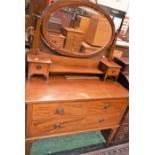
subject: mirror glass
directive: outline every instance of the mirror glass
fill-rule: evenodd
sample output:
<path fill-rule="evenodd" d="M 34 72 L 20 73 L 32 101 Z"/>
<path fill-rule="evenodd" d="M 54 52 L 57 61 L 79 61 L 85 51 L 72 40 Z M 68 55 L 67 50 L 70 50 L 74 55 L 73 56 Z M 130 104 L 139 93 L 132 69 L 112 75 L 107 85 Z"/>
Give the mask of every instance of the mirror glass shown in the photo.
<path fill-rule="evenodd" d="M 89 55 L 100 52 L 110 41 L 112 36 L 112 27 L 108 19 L 102 14 L 98 12 L 91 8 L 84 6 L 73 5 L 71 6 L 65 7 L 51 14 L 47 25 L 48 35 L 47 33 L 49 42 L 65 52 L 66 53 L 76 55 Z"/>

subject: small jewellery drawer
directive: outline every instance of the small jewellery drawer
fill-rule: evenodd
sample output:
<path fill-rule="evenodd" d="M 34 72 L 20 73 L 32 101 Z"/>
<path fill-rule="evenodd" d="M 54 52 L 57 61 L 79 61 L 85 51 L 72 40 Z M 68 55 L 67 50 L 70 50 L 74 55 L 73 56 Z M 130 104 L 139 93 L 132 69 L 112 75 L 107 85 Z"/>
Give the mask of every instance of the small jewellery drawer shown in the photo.
<path fill-rule="evenodd" d="M 34 104 L 33 107 L 33 120 L 50 120 L 52 121 L 57 120 L 61 120 L 63 119 L 64 121 L 69 120 L 75 120 L 84 117 L 87 111 L 87 104 L 82 102 L 71 102 L 67 103 L 52 103 L 38 104 Z"/>
<path fill-rule="evenodd" d="M 113 76 L 118 75 L 120 71 L 120 68 L 108 68 L 108 73 L 106 74 Z"/>
<path fill-rule="evenodd" d="M 102 101 L 92 101 L 89 106 L 89 113 L 93 114 L 91 115 L 95 114 L 94 115 L 98 113 L 107 114 L 120 113 L 125 109 L 127 105 L 127 101 L 119 100 L 102 100 L 104 101 L 100 100 Z"/>
<path fill-rule="evenodd" d="M 38 63 L 29 63 L 29 70 L 33 72 L 34 73 L 39 74 L 46 73 L 48 70 L 49 65 L 48 64 Z"/>

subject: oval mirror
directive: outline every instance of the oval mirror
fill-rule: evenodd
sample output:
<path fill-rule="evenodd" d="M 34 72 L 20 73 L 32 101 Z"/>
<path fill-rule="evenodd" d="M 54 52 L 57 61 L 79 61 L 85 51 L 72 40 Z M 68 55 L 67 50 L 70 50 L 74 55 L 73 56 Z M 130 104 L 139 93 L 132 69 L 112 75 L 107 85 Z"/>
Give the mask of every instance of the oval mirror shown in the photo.
<path fill-rule="evenodd" d="M 56 2 L 44 10 L 42 17 L 42 34 L 44 38 L 45 43 L 51 48 L 56 50 L 60 54 L 73 57 L 88 57 L 93 56 L 101 52 L 111 44 L 113 40 L 114 36 L 115 28 L 114 30 L 114 25 L 111 19 L 99 6 L 87 1 L 69 0 L 71 1 L 60 1 Z"/>

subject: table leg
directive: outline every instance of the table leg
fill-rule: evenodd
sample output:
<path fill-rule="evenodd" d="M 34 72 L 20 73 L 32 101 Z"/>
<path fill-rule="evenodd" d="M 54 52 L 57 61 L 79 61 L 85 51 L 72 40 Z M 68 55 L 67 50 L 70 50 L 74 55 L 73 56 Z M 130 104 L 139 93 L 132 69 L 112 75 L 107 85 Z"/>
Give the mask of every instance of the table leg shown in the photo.
<path fill-rule="evenodd" d="M 30 152 L 32 141 L 26 141 L 25 144 L 25 155 L 30 155 Z"/>
<path fill-rule="evenodd" d="M 119 128 L 113 128 L 107 140 L 107 146 L 109 146 L 112 140 L 116 133 L 118 129 Z"/>

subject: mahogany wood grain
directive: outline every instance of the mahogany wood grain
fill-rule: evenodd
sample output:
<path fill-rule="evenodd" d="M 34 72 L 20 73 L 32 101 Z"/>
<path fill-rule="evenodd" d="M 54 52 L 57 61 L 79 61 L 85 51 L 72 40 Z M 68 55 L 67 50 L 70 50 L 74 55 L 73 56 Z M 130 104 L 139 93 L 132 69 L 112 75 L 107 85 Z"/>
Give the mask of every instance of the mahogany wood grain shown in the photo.
<path fill-rule="evenodd" d="M 35 27 L 34 36 L 34 40 L 33 41 L 31 53 L 33 54 L 37 54 L 39 50 L 39 46 L 40 34 L 40 30 L 41 20 L 40 16 L 37 16 L 36 29 Z"/>
<path fill-rule="evenodd" d="M 66 36 L 65 44 L 64 49 L 71 52 L 80 52 L 81 45 L 84 38 L 84 32 L 78 29 L 70 28 L 65 27 L 63 31 L 63 35 Z"/>
<path fill-rule="evenodd" d="M 50 72 L 53 73 L 75 73 L 75 74 L 77 73 L 81 74 L 79 73 L 84 74 L 94 74 L 103 75 L 104 72 L 100 70 L 97 68 L 91 67 L 87 67 L 83 68 L 82 66 L 80 67 L 76 67 L 72 66 L 72 67 L 65 66 L 55 65 L 51 65 L 50 68 Z"/>
<path fill-rule="evenodd" d="M 75 120 L 84 117 L 88 109 L 86 102 L 69 102 L 63 103 L 59 102 L 57 103 L 37 104 L 34 103 L 33 106 L 33 120 L 48 120 L 57 121 L 62 119 L 65 120 Z"/>
<path fill-rule="evenodd" d="M 127 75 L 129 74 L 129 58 L 125 57 L 118 58 L 116 57 L 115 56 L 114 60 L 116 63 L 122 67 L 121 70 L 123 72 Z"/>
<path fill-rule="evenodd" d="M 99 68 L 105 73 L 104 76 L 104 80 L 108 79 L 106 78 L 109 77 L 115 77 L 115 80 L 117 80 L 121 69 L 121 66 L 120 66 L 112 61 L 111 61 L 108 59 L 103 59 L 100 63 L 100 64 Z"/>
<path fill-rule="evenodd" d="M 91 52 L 101 49 L 98 47 L 92 46 L 85 42 L 82 42 L 81 48 L 81 52 L 87 53 L 91 53 Z"/>
<path fill-rule="evenodd" d="M 107 18 L 101 15 L 93 15 L 90 20 L 90 26 L 89 26 L 87 35 L 85 41 L 89 43 L 90 45 L 95 46 L 101 47 L 104 48 L 108 43 L 112 36 L 113 31 L 110 23 Z"/>
<path fill-rule="evenodd" d="M 93 116 L 92 114 L 90 117 L 89 113 L 84 119 L 80 118 L 75 120 L 65 120 L 61 119 L 59 120 L 55 120 L 55 121 L 51 119 L 52 120 L 37 121 L 33 121 L 32 126 L 32 137 L 49 135 L 54 134 L 56 135 L 62 133 L 69 133 L 81 131 L 88 129 L 100 129 L 107 128 L 112 126 L 117 125 L 117 123 L 119 119 L 120 114 L 118 113 L 119 114 L 107 115 L 100 115 L 98 114 Z M 59 125 L 59 127 L 56 127 L 56 125 Z M 103 118 L 103 123 L 102 121 Z"/>
<path fill-rule="evenodd" d="M 49 74 L 49 70 L 51 62 L 51 60 L 47 58 L 38 56 L 37 54 L 27 54 L 28 68 L 28 80 L 30 80 L 31 76 L 34 75 L 44 75 L 48 81 Z"/>
<path fill-rule="evenodd" d="M 90 22 L 90 18 L 84 16 L 78 15 L 77 14 L 76 20 L 74 22 L 74 27 L 75 27 L 83 31 L 84 33 L 85 38 L 87 35 Z"/>
<path fill-rule="evenodd" d="M 49 102 L 56 101 L 67 101 L 84 100 L 107 99 L 111 98 L 115 99 L 119 99 L 128 98 L 128 91 L 120 84 L 116 82 L 110 81 L 94 80 L 83 80 L 68 80 L 63 76 L 54 76 L 50 77 L 49 76 L 48 85 L 45 82 L 39 78 L 35 77 L 36 78 L 31 77 L 31 83 L 30 81 L 26 81 L 26 102 L 27 104 L 35 102 L 46 102 L 51 101 Z"/>
<path fill-rule="evenodd" d="M 30 137 L 31 135 L 31 130 L 32 124 L 31 126 L 32 122 L 32 117 L 33 119 L 32 115 L 33 109 L 33 105 L 26 105 L 26 137 Z"/>
<path fill-rule="evenodd" d="M 58 47 L 63 48 L 64 47 L 65 37 L 64 35 L 60 34 L 49 33 L 49 38 L 50 36 L 51 42 L 52 42 L 58 46 Z"/>
<path fill-rule="evenodd" d="M 26 138 L 26 141 L 35 141 L 39 139 L 51 138 L 59 136 L 70 135 L 71 135 L 77 134 L 84 133 L 92 131 L 105 130 L 107 129 L 107 126 L 106 128 L 100 127 L 98 128 L 86 129 L 82 130 L 69 132 L 63 133 L 57 133 L 56 135 L 54 134 L 42 136 L 38 136 L 29 138 Z M 116 129 L 114 128 L 118 129 L 119 125 L 114 125 L 116 126 L 112 126 L 108 127 L 108 129 L 114 129 L 112 128 Z"/>
<path fill-rule="evenodd" d="M 118 33 L 115 33 L 115 36 L 111 47 L 110 48 L 109 56 L 108 57 L 109 61 L 112 61 L 114 53 L 114 51 L 116 44 Z"/>
<path fill-rule="evenodd" d="M 30 151 L 31 147 L 33 141 L 29 140 L 30 141 L 26 141 L 25 144 L 25 155 L 30 155 Z"/>

